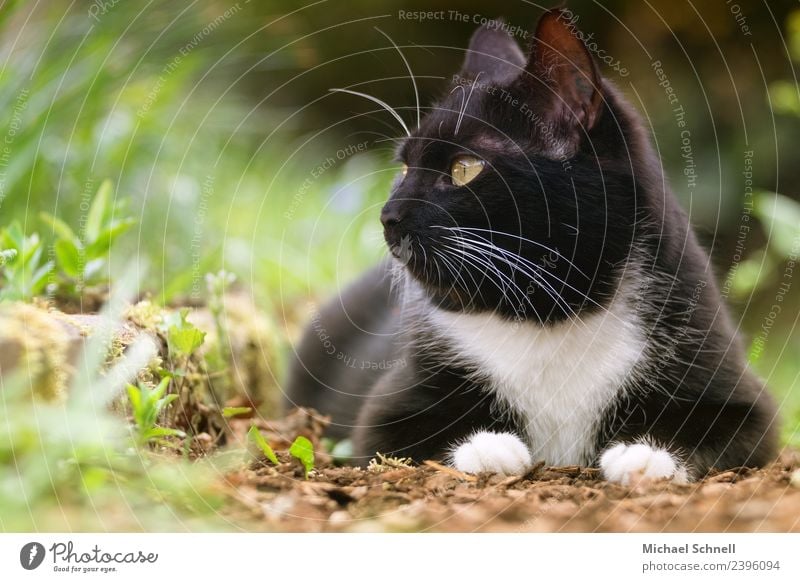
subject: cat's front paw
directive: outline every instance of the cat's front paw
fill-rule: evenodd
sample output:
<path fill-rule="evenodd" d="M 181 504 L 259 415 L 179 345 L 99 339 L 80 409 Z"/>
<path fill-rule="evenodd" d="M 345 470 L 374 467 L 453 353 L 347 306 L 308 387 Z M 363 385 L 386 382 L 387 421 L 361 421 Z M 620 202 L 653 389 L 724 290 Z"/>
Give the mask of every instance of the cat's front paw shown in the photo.
<path fill-rule="evenodd" d="M 513 434 L 505 432 L 501 433 L 496 432 L 480 431 L 472 435 L 464 442 L 457 446 L 451 455 L 451 463 L 457 470 L 468 473 L 491 472 L 506 475 L 513 475 L 524 474 L 532 465 L 531 455 L 527 447 L 520 438 Z"/>
<path fill-rule="evenodd" d="M 687 483 L 689 479 L 686 468 L 681 462 L 667 450 L 644 443 L 626 444 L 622 443 L 609 448 L 601 455 L 599 463 L 603 476 L 609 481 L 627 485 L 644 480 L 669 479 L 676 483 Z"/>

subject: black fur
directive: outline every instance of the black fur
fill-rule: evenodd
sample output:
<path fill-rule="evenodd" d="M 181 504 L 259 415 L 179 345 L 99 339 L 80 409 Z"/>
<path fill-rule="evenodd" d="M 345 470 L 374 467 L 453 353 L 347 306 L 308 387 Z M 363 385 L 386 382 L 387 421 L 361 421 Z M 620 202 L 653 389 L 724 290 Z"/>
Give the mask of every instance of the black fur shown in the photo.
<path fill-rule="evenodd" d="M 699 246 L 684 213 L 669 190 L 637 114 L 599 73 L 588 52 L 560 22 L 560 12 L 552 11 L 541 20 L 527 61 L 513 40 L 499 32 L 482 29 L 474 35 L 461 76 L 398 151 L 409 172 L 397 180 L 382 215 L 388 245 L 411 278 L 390 289 L 393 276 L 389 262 L 374 268 L 314 317 L 293 361 L 286 398 L 293 405 L 311 406 L 333 417 L 332 435 L 353 438 L 358 462 L 364 463 L 377 451 L 421 460 L 443 458 L 453 444 L 479 428 L 524 433 L 513 410 L 501 413 L 492 391 L 480 381 L 480 370 L 468 369 L 426 326 L 420 315 L 420 299 L 410 300 L 403 287 L 421 288 L 422 304 L 452 311 L 491 312 L 524 325 L 557 325 L 572 317 L 583 317 L 607 307 L 626 273 L 635 273 L 637 284 L 629 303 L 642 320 L 649 345 L 632 378 L 619 388 L 617 402 L 598 414 L 596 437 L 598 454 L 611 442 L 650 437 L 685 459 L 696 477 L 711 469 L 764 464 L 775 454 L 775 407 L 760 381 L 749 371 L 736 335 L 715 285 L 707 254 Z M 469 227 L 489 243 L 521 257 L 523 268 L 516 268 L 486 253 L 479 262 L 458 261 L 450 252 L 448 269 L 440 256 L 459 234 L 440 227 Z M 453 186 L 448 173 L 454 156 L 470 154 L 486 161 L 484 172 L 464 187 Z"/>

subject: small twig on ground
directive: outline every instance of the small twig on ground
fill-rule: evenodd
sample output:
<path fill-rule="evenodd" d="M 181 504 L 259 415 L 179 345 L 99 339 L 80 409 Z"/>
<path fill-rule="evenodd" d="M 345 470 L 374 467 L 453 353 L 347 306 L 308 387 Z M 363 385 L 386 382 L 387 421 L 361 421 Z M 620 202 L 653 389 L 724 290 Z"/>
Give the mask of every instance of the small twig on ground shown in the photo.
<path fill-rule="evenodd" d="M 477 481 L 477 477 L 462 472 L 450 467 L 441 464 L 435 461 L 430 460 L 426 460 L 423 464 L 436 470 L 450 475 L 462 480 L 473 482 Z"/>
<path fill-rule="evenodd" d="M 507 488 L 514 485 L 518 483 L 524 479 L 525 475 L 511 475 L 496 485 L 498 487 L 503 487 Z"/>

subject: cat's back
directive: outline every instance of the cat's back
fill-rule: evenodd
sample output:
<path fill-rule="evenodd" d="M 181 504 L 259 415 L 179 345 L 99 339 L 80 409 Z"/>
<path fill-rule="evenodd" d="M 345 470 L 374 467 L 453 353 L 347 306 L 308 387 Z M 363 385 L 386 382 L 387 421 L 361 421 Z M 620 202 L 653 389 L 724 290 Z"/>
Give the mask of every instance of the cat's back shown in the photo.
<path fill-rule="evenodd" d="M 285 390 L 286 407 L 301 406 L 311 407 L 333 418 L 328 433 L 335 438 L 347 437 L 367 393 L 381 375 L 402 363 L 397 360 L 397 350 L 392 350 L 398 329 L 399 311 L 392 288 L 392 275 L 388 262 L 382 262 L 368 271 L 320 308 L 309 304 L 307 323 L 300 342 L 294 347 Z"/>

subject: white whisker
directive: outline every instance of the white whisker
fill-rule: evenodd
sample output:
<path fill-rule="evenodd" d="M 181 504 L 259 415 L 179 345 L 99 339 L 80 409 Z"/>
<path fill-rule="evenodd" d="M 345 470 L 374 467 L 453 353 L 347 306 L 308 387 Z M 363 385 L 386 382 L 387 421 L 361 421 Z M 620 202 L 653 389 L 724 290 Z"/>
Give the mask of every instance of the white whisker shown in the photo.
<path fill-rule="evenodd" d="M 331 88 L 328 92 L 341 92 L 351 94 L 365 98 L 377 104 L 382 107 L 395 117 L 395 118 L 401 125 L 405 131 L 408 137 L 411 137 L 411 133 L 400 115 L 390 106 L 385 102 L 380 99 L 365 93 L 341 88 Z"/>
<path fill-rule="evenodd" d="M 375 29 L 388 39 L 391 44 L 392 44 L 399 54 L 405 65 L 411 78 L 415 94 L 417 121 L 417 128 L 419 128 L 421 120 L 420 115 L 420 103 L 418 89 L 414 74 L 413 73 L 409 63 L 401 50 L 396 43 L 392 40 L 390 36 L 379 28 L 375 26 Z"/>
<path fill-rule="evenodd" d="M 513 234 L 495 230 L 470 227 L 454 227 L 436 226 L 434 227 L 449 230 L 455 232 L 468 232 L 489 242 L 486 238 L 476 234 L 472 231 L 475 231 L 514 238 L 540 247 L 554 254 L 566 262 L 579 273 L 588 279 L 592 279 L 588 275 L 575 265 L 576 264 L 558 251 L 542 243 Z"/>
<path fill-rule="evenodd" d="M 558 283 L 568 288 L 584 298 L 585 302 L 590 303 L 612 317 L 617 317 L 605 307 L 584 293 L 560 278 L 554 273 L 537 265 L 531 263 L 541 275 L 546 275 L 553 278 Z M 530 262 L 516 254 L 496 246 L 485 238 L 482 240 L 486 241 L 495 248 L 509 253 L 519 259 Z M 456 237 L 462 237 L 462 240 L 468 240 L 474 243 L 480 242 L 473 239 L 464 238 L 464 234 L 471 234 L 474 236 L 479 236 L 464 230 L 464 232 L 458 233 Z M 448 227 L 439 227 L 451 230 L 456 230 Z M 504 234 L 499 232 L 496 234 Z M 552 251 L 557 253 L 557 251 Z"/>
<path fill-rule="evenodd" d="M 454 135 L 457 135 L 467 107 L 476 85 L 482 73 L 483 72 L 479 72 L 474 79 L 469 93 L 466 100 L 462 100 L 463 105 L 457 122 L 455 130 Z"/>
<path fill-rule="evenodd" d="M 533 310 L 533 306 L 528 297 L 510 277 L 504 273 L 495 265 L 490 261 L 477 254 L 470 252 L 466 247 L 452 247 L 448 245 L 444 245 L 445 248 L 462 253 L 468 261 L 479 267 L 482 266 L 488 269 L 492 273 L 498 275 L 502 284 L 502 288 L 496 283 L 492 277 L 487 277 L 490 281 L 495 283 L 504 299 L 509 299 L 506 290 L 513 294 L 515 301 L 511 304 L 516 316 L 520 315 L 515 305 L 522 305 L 522 301 L 527 301 Z"/>
<path fill-rule="evenodd" d="M 433 251 L 439 255 L 454 275 L 456 282 L 461 281 L 464 289 L 470 295 L 470 301 L 474 301 L 474 297 L 481 294 L 477 281 L 469 270 L 465 270 L 469 276 L 473 283 L 474 293 L 469 293 L 470 286 L 468 285 L 466 280 L 460 272 L 459 266 L 452 263 L 449 258 L 457 259 L 452 255 L 447 256 L 436 249 Z M 463 258 L 458 258 L 463 265 Z"/>
<path fill-rule="evenodd" d="M 516 270 L 533 279 L 548 295 L 567 317 L 572 318 L 577 322 L 579 321 L 577 314 L 574 310 L 549 282 L 545 281 L 538 272 L 538 268 L 532 272 L 524 269 L 517 263 L 513 263 L 509 258 L 486 249 L 469 245 L 465 238 L 460 243 L 467 248 L 471 248 L 477 252 L 483 252 L 487 254 L 491 257 L 501 261 L 506 264 L 514 270 Z M 514 258 L 522 258 L 517 255 L 510 253 Z M 497 251 L 504 251 L 498 247 L 495 247 Z"/>

